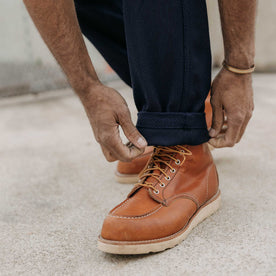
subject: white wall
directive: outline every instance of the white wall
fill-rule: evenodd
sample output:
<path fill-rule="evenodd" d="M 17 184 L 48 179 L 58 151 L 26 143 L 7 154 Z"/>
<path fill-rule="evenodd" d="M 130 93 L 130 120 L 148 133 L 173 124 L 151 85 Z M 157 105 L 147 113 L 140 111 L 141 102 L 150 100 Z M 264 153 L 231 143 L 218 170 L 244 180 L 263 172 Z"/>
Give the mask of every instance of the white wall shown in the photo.
<path fill-rule="evenodd" d="M 48 50 L 34 26 L 26 10 L 22 1 L 18 0 L 0 0 L 0 62 L 12 62 L 16 61 L 24 63 L 27 62 L 48 64 L 52 65 L 56 63 L 54 59 Z M 89 43 L 88 47 L 91 55 L 93 55 L 93 59 L 99 70 L 105 70 L 106 66 L 101 57 Z"/>
<path fill-rule="evenodd" d="M 54 64 L 55 62 L 35 29 L 24 7 L 24 4 L 19 0 L 0 0 L 0 62 L 8 62 L 12 61 L 25 62 L 40 62 L 44 64 Z M 259 70 L 276 70 L 276 0 L 264 0 L 259 2 L 257 26 L 256 59 L 256 65 Z M 207 0 L 209 11 L 210 30 L 212 41 L 213 60 L 215 64 L 220 64 L 223 58 L 223 51 L 221 37 L 220 25 L 217 4 L 217 0 Z M 106 71 L 106 65 L 103 60 L 95 50 L 89 44 L 89 51 L 93 58 L 95 64 L 99 71 Z"/>

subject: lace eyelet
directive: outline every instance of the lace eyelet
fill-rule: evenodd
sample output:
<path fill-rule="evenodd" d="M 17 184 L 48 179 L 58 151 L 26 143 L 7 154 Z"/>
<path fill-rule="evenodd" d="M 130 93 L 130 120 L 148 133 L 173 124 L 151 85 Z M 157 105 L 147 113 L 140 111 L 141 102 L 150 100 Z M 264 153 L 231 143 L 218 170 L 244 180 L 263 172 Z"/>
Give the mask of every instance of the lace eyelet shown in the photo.
<path fill-rule="evenodd" d="M 155 190 L 153 191 L 155 194 L 159 194 L 159 190 Z"/>
<path fill-rule="evenodd" d="M 170 176 L 168 176 L 166 177 L 164 178 L 169 181 L 171 179 Z"/>
<path fill-rule="evenodd" d="M 174 162 L 178 165 L 180 164 L 180 160 L 178 159 Z"/>
<path fill-rule="evenodd" d="M 171 172 L 174 173 L 177 171 L 173 168 L 174 169 L 170 169 Z"/>
<path fill-rule="evenodd" d="M 183 150 L 179 150 L 184 153 L 186 151 Z"/>
<path fill-rule="evenodd" d="M 165 187 L 165 184 L 163 183 L 158 184 L 161 186 L 159 187 Z"/>

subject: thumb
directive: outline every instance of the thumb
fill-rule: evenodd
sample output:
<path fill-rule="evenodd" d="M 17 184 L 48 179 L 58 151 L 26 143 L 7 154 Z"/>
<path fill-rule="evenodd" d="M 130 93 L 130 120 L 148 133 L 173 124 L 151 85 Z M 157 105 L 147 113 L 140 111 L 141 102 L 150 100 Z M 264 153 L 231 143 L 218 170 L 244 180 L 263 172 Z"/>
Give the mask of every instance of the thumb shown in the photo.
<path fill-rule="evenodd" d="M 138 148 L 140 149 L 144 149 L 147 145 L 147 141 L 145 139 L 137 129 L 134 125 L 131 119 L 130 113 L 129 111 L 127 112 L 119 118 L 119 122 L 125 135 L 130 142 Z"/>
<path fill-rule="evenodd" d="M 214 106 L 212 109 L 213 112 L 212 123 L 211 129 L 209 130 L 209 134 L 212 138 L 217 136 L 220 132 L 222 128 L 224 120 L 224 118 L 222 106 Z"/>

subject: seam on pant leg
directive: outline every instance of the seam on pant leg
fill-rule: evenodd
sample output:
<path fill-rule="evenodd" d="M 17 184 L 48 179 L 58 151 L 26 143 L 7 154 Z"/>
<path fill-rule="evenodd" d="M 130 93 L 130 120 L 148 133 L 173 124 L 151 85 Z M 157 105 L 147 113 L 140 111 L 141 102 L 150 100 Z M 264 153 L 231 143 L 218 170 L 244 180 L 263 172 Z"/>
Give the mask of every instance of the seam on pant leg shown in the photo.
<path fill-rule="evenodd" d="M 178 107 L 178 111 L 181 112 L 183 97 L 183 93 L 184 95 L 186 91 L 185 86 L 185 81 L 186 65 L 186 49 L 187 51 L 185 40 L 185 21 L 183 7 L 183 0 L 179 0 L 179 2 L 181 9 L 181 18 L 182 26 L 181 24 L 182 36 L 182 53 L 181 51 L 182 57 L 181 56 L 182 62 L 182 67 L 181 65 L 182 74 L 182 79 L 181 84 L 182 82 L 182 88 L 180 92 L 180 99 Z"/>
<path fill-rule="evenodd" d="M 190 89 L 190 76 L 189 78 L 190 72 L 190 51 L 189 38 L 188 40 L 190 30 L 189 28 L 190 14 L 188 10 L 189 5 L 186 4 L 187 0 L 180 0 L 182 9 L 181 11 L 182 13 L 183 24 L 182 28 L 183 32 L 183 46 L 184 50 L 183 57 L 183 90 L 181 96 L 179 107 L 179 111 L 183 111 L 183 104 L 184 96 L 188 91 L 192 91 Z"/>
<path fill-rule="evenodd" d="M 126 22 L 127 10 L 125 2 L 129 0 L 122 0 L 122 14 L 123 18 L 125 35 L 126 47 L 127 58 L 129 66 L 129 73 L 130 77 L 133 96 L 136 108 L 139 110 L 141 109 L 138 105 L 138 101 L 136 93 L 134 93 L 133 80 L 134 79 L 133 74 L 133 70 L 131 70 L 131 58 L 129 52 L 129 43 L 130 45 L 129 39 L 127 33 Z M 143 102 L 145 104 L 142 104 L 142 108 L 147 110 L 148 109 L 149 95 L 148 91 L 145 91 L 145 93 L 141 93 L 140 97 L 142 96 L 143 98 L 143 100 L 140 99 L 139 102 Z M 144 70 L 142 68 L 141 70 L 140 64 L 135 63 L 137 64 L 135 64 L 136 69 L 135 70 L 140 72 Z M 138 70 L 137 68 L 138 66 Z"/>

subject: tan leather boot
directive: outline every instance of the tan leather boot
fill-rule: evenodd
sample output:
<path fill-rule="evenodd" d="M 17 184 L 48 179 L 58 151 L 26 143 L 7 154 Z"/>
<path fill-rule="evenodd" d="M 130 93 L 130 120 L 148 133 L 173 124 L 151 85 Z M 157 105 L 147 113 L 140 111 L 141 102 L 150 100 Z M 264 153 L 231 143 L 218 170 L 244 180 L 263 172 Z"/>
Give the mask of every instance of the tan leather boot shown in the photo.
<path fill-rule="evenodd" d="M 122 183 L 134 183 L 138 182 L 139 178 L 138 176 L 139 174 L 144 168 L 149 159 L 153 152 L 153 148 L 154 147 L 151 146 L 147 147 L 144 153 L 130 162 L 124 162 L 120 161 L 117 163 L 117 167 L 115 173 L 115 178 L 117 182 Z"/>
<path fill-rule="evenodd" d="M 167 147 L 159 146 L 154 148 L 153 154 L 147 165 L 141 174 L 140 182 L 138 182 L 128 196 L 126 200 L 110 211 L 103 224 L 102 230 L 98 242 L 98 248 L 105 252 L 117 254 L 142 254 L 161 251 L 173 247 L 183 241 L 195 226 L 216 211 L 220 205 L 220 192 L 218 188 L 218 178 L 216 168 L 214 162 L 207 144 L 203 144 L 198 146 L 177 146 Z"/>
<path fill-rule="evenodd" d="M 147 147 L 145 152 L 142 155 L 135 159 L 130 162 L 124 162 L 120 161 L 117 163 L 117 167 L 115 173 L 115 178 L 118 183 L 126 183 L 128 184 L 137 182 L 139 178 L 138 176 L 139 174 L 145 166 L 152 153 L 153 149 L 153 147 Z M 205 102 L 206 121 L 208 129 L 211 127 L 212 121 L 212 108 L 210 102 L 210 92 Z M 210 144 L 209 146 L 212 151 L 213 148 Z"/>

